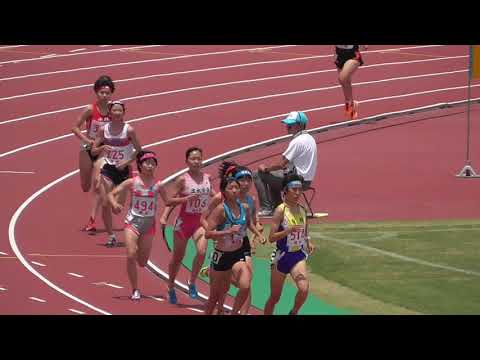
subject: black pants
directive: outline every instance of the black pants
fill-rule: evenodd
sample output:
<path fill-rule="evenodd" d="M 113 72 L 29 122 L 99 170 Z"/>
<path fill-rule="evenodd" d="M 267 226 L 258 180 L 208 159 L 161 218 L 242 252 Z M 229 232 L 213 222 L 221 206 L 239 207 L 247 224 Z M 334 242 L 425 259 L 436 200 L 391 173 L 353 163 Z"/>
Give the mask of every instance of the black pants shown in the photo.
<path fill-rule="evenodd" d="M 253 180 L 258 193 L 259 201 L 261 209 L 273 210 L 279 205 L 283 202 L 281 194 L 282 190 L 282 184 L 284 177 L 284 170 L 277 170 L 270 172 L 255 172 L 253 176 Z M 304 181 L 303 189 L 310 187 L 311 181 Z"/>

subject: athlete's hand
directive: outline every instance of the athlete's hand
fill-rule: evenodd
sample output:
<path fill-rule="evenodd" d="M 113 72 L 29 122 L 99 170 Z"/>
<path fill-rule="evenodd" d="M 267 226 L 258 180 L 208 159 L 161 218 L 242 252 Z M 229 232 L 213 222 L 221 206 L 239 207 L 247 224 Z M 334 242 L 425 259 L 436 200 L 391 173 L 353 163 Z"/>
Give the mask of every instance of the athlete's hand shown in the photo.
<path fill-rule="evenodd" d="M 118 215 L 119 214 L 120 214 L 123 209 L 123 206 L 121 204 L 117 203 L 116 203 L 112 205 L 112 211 L 113 213 Z"/>
<path fill-rule="evenodd" d="M 167 219 L 164 217 L 160 217 L 159 221 L 161 225 L 166 225 L 167 223 Z"/>
<path fill-rule="evenodd" d="M 101 146 L 102 150 L 102 151 L 109 152 L 113 150 L 113 147 L 109 145 L 103 145 Z"/>
<path fill-rule="evenodd" d="M 193 203 L 196 199 L 200 198 L 201 195 L 199 194 L 189 194 L 189 195 L 185 197 L 185 201 L 184 201 L 185 203 L 191 200 Z"/>
<path fill-rule="evenodd" d="M 310 241 L 308 241 L 307 246 L 308 253 L 309 255 L 313 253 L 315 250 L 315 245 Z"/>
<path fill-rule="evenodd" d="M 257 230 L 261 233 L 263 233 L 264 228 L 263 224 L 262 224 L 259 222 L 257 222 L 256 226 Z"/>
<path fill-rule="evenodd" d="M 235 225 L 231 226 L 228 230 L 230 234 L 235 234 L 239 233 L 239 232 L 241 228 L 241 226 L 239 225 Z"/>
<path fill-rule="evenodd" d="M 266 239 L 263 235 L 262 233 L 259 237 L 258 235 L 257 238 L 262 245 L 266 244 Z"/>
<path fill-rule="evenodd" d="M 304 229 L 304 225 L 293 225 L 288 227 L 288 233 L 290 233 L 303 230 Z"/>

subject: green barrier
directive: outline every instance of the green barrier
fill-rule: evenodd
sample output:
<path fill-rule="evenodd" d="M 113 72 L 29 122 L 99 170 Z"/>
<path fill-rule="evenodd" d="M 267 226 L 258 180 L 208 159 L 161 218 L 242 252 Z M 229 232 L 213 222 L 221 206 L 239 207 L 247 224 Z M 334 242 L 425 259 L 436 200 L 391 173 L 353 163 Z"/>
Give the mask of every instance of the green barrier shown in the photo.
<path fill-rule="evenodd" d="M 270 276 L 270 263 L 266 260 L 253 257 L 253 267 L 252 296 L 252 305 L 262 310 L 269 296 Z M 327 304 L 320 299 L 310 294 L 300 311 L 301 315 L 341 315 L 352 314 L 346 310 Z M 286 281 L 280 301 L 277 303 L 274 314 L 278 315 L 283 314 L 287 314 L 293 306 L 295 296 L 297 291 L 294 285 L 287 282 Z M 187 246 L 183 263 L 185 267 L 191 270 L 192 264 L 196 251 L 193 241 L 189 240 Z M 167 226 L 165 233 L 168 246 L 173 249 L 173 227 Z M 213 250 L 213 243 L 209 241 L 206 258 L 208 263 L 209 257 Z M 233 298 L 237 293 L 238 289 L 231 285 L 229 293 Z M 198 278 L 208 283 L 210 281 L 206 278 L 200 277 Z"/>

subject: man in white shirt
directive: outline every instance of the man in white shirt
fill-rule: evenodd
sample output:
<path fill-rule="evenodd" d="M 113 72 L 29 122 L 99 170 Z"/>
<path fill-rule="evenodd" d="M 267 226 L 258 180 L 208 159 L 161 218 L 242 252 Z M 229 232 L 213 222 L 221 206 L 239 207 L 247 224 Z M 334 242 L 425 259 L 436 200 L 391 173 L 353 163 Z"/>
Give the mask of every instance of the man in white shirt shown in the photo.
<path fill-rule="evenodd" d="M 253 180 L 258 193 L 260 205 L 259 216 L 268 216 L 272 215 L 273 211 L 281 202 L 282 181 L 286 173 L 293 171 L 304 177 L 304 189 L 309 187 L 315 176 L 317 164 L 317 147 L 314 138 L 305 131 L 308 121 L 308 119 L 305 113 L 296 111 L 290 113 L 282 122 L 286 124 L 288 133 L 294 135 L 283 155 L 281 160 L 274 164 L 268 166 L 264 164 L 259 165 L 258 170 L 254 175 Z"/>

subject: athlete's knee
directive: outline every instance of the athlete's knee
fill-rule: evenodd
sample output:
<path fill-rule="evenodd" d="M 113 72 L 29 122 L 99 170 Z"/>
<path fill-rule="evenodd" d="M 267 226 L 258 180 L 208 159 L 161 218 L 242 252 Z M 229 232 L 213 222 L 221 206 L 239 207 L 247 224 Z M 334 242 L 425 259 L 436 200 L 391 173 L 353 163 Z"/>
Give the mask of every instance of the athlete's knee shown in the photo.
<path fill-rule="evenodd" d="M 299 293 L 306 296 L 308 294 L 309 288 L 309 282 L 305 279 L 306 280 L 297 281 L 297 287 L 298 293 Z"/>
<path fill-rule="evenodd" d="M 137 249 L 127 249 L 127 259 L 130 260 L 137 260 Z"/>
<path fill-rule="evenodd" d="M 281 295 L 282 294 L 271 294 L 270 297 L 270 302 L 273 304 L 277 304 L 279 302 Z"/>
<path fill-rule="evenodd" d="M 206 249 L 197 249 L 197 253 L 196 255 L 197 259 L 202 261 L 203 262 L 204 258 L 205 260 L 206 254 Z"/>
<path fill-rule="evenodd" d="M 148 262 L 148 258 L 141 258 L 143 259 L 138 258 L 137 260 L 137 264 L 141 267 L 145 267 L 146 266 Z"/>
<path fill-rule="evenodd" d="M 347 75 L 341 74 L 338 76 L 338 80 L 340 84 L 345 86 L 349 84 L 350 82 L 349 77 Z"/>
<path fill-rule="evenodd" d="M 91 182 L 87 180 L 82 180 L 81 183 L 81 187 L 84 193 L 85 192 L 89 192 L 91 187 Z"/>

